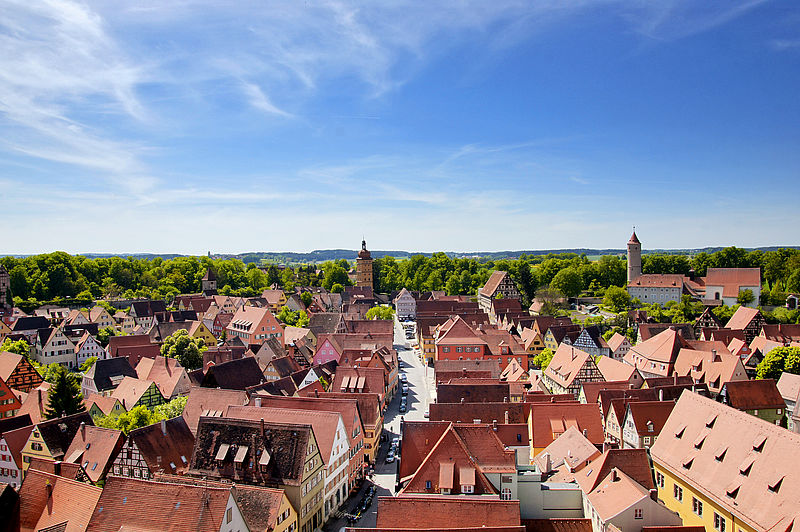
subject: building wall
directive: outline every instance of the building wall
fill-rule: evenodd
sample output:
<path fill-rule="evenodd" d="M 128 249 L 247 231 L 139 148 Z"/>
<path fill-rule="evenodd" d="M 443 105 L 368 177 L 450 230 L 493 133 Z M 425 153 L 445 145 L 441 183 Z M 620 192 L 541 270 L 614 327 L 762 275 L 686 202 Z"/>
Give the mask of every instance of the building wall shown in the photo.
<path fill-rule="evenodd" d="M 356 286 L 359 287 L 373 287 L 373 280 L 372 259 L 366 259 L 358 258 L 356 262 L 357 275 Z"/>
<path fill-rule="evenodd" d="M 582 493 L 577 484 L 565 484 L 545 483 L 540 480 L 541 475 L 524 473 L 516 475 L 516 497 L 520 502 L 521 519 L 579 518 L 583 518 Z"/>
<path fill-rule="evenodd" d="M 296 530 L 298 525 L 297 519 L 298 515 L 284 492 L 280 507 L 276 524 L 272 532 L 292 532 Z"/>
<path fill-rule="evenodd" d="M 37 457 L 49 460 L 53 458 L 50 450 L 49 450 L 42 437 L 38 428 L 34 428 L 29 437 L 21 452 L 22 457 L 23 477 L 30 464 L 32 458 Z"/>
<path fill-rule="evenodd" d="M 642 303 L 646 303 L 650 304 L 655 303 L 664 304 L 670 301 L 674 301 L 679 302 L 682 295 L 682 286 L 659 287 L 647 286 L 628 286 L 627 290 L 631 297 L 639 299 Z"/>
<path fill-rule="evenodd" d="M 221 521 L 220 532 L 239 532 L 249 530 L 245 520 L 232 494 L 230 494 L 226 505 L 226 509 Z"/>
<path fill-rule="evenodd" d="M 0 483 L 9 484 L 12 488 L 16 488 L 21 485 L 22 479 L 22 472 L 13 459 L 13 457 L 4 438 L 0 438 Z"/>
<path fill-rule="evenodd" d="M 691 485 L 682 478 L 672 473 L 659 462 L 654 460 L 653 466 L 656 477 L 656 486 L 658 490 L 658 497 L 668 509 L 679 514 L 685 526 L 703 526 L 709 531 L 715 531 L 714 516 L 715 512 L 725 519 L 725 532 L 757 532 L 739 519 L 735 519 L 729 510 L 714 502 L 696 487 Z M 698 515 L 693 509 L 693 498 L 702 503 L 702 515 Z M 674 488 L 676 484 L 682 491 L 682 500 L 676 499 Z"/>

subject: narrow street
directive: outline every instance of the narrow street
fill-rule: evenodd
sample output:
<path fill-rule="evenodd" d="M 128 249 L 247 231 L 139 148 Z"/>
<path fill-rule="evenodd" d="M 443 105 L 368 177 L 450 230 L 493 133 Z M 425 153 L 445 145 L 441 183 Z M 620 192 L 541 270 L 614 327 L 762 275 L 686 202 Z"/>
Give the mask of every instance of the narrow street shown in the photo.
<path fill-rule="evenodd" d="M 424 414 L 430 404 L 431 390 L 433 379 L 433 368 L 426 368 L 410 345 L 410 340 L 406 340 L 402 325 L 395 320 L 395 331 L 394 348 L 398 351 L 399 372 L 406 375 L 409 388 L 407 399 L 407 412 L 401 414 L 399 410 L 402 394 L 402 384 L 387 409 L 384 420 L 384 428 L 385 440 L 382 444 L 377 456 L 374 475 L 371 482 L 367 480 L 358 494 L 350 498 L 341 510 L 346 513 L 356 513 L 367 490 L 371 484 L 376 488 L 371 505 L 358 521 L 351 526 L 368 528 L 376 526 L 377 510 L 377 497 L 395 495 L 397 462 L 386 463 L 386 456 L 392 440 L 400 435 L 400 427 L 401 419 L 412 421 L 421 421 L 426 419 Z M 327 530 L 340 530 L 348 526 L 345 519 L 331 520 L 323 529 Z"/>

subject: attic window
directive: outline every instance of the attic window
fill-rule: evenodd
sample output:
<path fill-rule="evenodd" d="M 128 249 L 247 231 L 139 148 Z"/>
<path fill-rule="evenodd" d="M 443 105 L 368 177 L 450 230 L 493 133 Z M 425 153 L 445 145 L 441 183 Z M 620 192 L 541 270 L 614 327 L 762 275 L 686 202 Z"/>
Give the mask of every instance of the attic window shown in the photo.
<path fill-rule="evenodd" d="M 230 446 L 230 445 L 226 443 L 222 443 L 215 457 L 216 462 L 217 461 L 223 461 L 226 459 Z"/>
<path fill-rule="evenodd" d="M 727 447 L 722 446 L 724 447 L 719 448 L 715 454 L 715 458 L 718 462 L 722 462 L 724 459 L 727 449 Z"/>
<path fill-rule="evenodd" d="M 748 457 L 739 467 L 739 473 L 744 476 L 748 476 L 750 472 L 755 459 L 754 457 Z"/>
<path fill-rule="evenodd" d="M 91 442 L 87 443 L 85 448 L 87 451 L 90 447 L 91 443 L 89 443 Z"/>
<path fill-rule="evenodd" d="M 760 453 L 763 449 L 765 442 L 767 438 L 764 434 L 760 435 L 754 440 L 753 445 L 753 450 Z"/>
<path fill-rule="evenodd" d="M 694 443 L 694 447 L 699 450 L 700 449 L 702 449 L 706 436 L 707 435 L 703 434 L 696 439 Z"/>
<path fill-rule="evenodd" d="M 692 465 L 694 457 L 693 459 L 693 457 L 685 459 L 682 463 L 682 466 L 686 469 L 690 469 Z"/>
<path fill-rule="evenodd" d="M 681 426 L 677 432 L 675 433 L 675 437 L 679 439 L 682 438 L 683 435 L 685 431 L 686 426 Z"/>
<path fill-rule="evenodd" d="M 93 472 L 97 467 L 98 463 L 96 463 L 98 462 L 94 463 L 91 469 Z"/>
<path fill-rule="evenodd" d="M 741 484 L 735 482 L 729 486 L 726 490 L 726 495 L 731 498 L 736 498 L 738 494 Z"/>
<path fill-rule="evenodd" d="M 773 481 L 768 484 L 768 488 L 770 492 L 777 493 L 779 490 L 781 486 L 784 476 L 783 474 L 778 474 L 781 476 L 779 476 Z"/>
<path fill-rule="evenodd" d="M 717 414 L 711 414 L 707 419 L 705 423 L 706 427 L 711 428 L 713 428 L 715 422 L 717 418 Z"/>
<path fill-rule="evenodd" d="M 183 455 L 181 455 L 181 460 L 184 465 L 188 464 L 188 462 L 185 456 Z"/>

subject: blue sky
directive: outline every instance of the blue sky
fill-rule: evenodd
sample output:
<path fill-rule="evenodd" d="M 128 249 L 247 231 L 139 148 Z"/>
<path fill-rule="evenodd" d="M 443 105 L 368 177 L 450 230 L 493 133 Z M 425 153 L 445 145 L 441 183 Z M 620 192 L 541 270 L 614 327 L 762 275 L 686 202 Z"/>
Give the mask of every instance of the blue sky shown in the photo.
<path fill-rule="evenodd" d="M 197 253 L 357 248 L 363 234 L 371 248 L 436 251 L 623 247 L 634 224 L 645 248 L 800 245 L 800 7 L 795 1 L 747 2 L 552 0 L 326 2 L 313 0 L 276 2 L 142 1 L 130 3 L 2 0 L 0 23 L 0 202 L 5 210 L 1 253 L 31 253 L 51 251 Z"/>

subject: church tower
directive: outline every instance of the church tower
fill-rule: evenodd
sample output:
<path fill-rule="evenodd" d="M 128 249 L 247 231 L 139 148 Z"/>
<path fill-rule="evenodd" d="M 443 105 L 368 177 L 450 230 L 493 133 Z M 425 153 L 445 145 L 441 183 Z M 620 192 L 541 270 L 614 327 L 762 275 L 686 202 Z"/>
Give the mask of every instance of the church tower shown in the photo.
<path fill-rule="evenodd" d="M 356 268 L 356 286 L 373 288 L 373 274 L 371 254 L 367 249 L 365 240 L 362 240 L 362 249 L 358 254 Z"/>
<path fill-rule="evenodd" d="M 0 264 L 0 309 L 11 309 L 13 305 L 11 301 L 8 296 L 10 292 L 10 276 L 6 269 Z"/>
<path fill-rule="evenodd" d="M 201 281 L 202 285 L 202 291 L 203 295 L 208 296 L 217 295 L 217 280 L 215 274 L 209 267 L 206 273 Z"/>
<path fill-rule="evenodd" d="M 634 231 L 627 244 L 627 282 L 629 283 L 633 280 L 642 275 L 641 244 L 635 232 L 635 226 Z"/>

